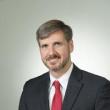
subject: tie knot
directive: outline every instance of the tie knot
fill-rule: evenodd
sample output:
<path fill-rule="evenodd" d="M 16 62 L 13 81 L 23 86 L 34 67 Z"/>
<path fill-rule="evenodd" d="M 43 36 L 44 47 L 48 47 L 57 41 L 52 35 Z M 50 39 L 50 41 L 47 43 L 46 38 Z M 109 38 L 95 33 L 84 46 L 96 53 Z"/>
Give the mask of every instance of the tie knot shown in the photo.
<path fill-rule="evenodd" d="M 59 80 L 58 82 L 57 80 L 53 82 L 53 86 L 54 85 L 56 89 L 60 89 L 60 85 L 61 87 Z"/>

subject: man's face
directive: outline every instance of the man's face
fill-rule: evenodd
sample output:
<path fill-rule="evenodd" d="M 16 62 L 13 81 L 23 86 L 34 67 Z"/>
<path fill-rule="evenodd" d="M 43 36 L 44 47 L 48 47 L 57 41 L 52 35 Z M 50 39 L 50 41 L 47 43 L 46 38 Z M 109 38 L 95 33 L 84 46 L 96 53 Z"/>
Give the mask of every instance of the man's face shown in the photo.
<path fill-rule="evenodd" d="M 43 63 L 50 69 L 48 70 L 54 71 L 58 71 L 62 70 L 68 65 L 69 65 L 70 62 L 71 64 L 70 53 L 72 52 L 73 48 L 73 44 L 72 40 L 68 42 L 66 40 L 64 37 L 64 35 L 62 31 L 58 31 L 58 32 L 53 33 L 47 38 L 40 40 L 39 39 L 40 46 L 40 50 L 41 56 Z"/>

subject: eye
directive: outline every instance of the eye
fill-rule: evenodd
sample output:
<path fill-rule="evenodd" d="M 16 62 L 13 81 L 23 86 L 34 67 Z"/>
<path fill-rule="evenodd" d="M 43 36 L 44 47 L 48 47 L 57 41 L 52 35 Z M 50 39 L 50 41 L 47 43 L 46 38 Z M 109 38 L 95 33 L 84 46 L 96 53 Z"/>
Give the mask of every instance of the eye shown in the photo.
<path fill-rule="evenodd" d="M 49 46 L 46 44 L 44 44 L 39 47 L 41 48 L 47 48 Z"/>
<path fill-rule="evenodd" d="M 63 44 L 60 42 L 55 42 L 55 44 L 53 45 L 57 46 L 61 46 Z"/>

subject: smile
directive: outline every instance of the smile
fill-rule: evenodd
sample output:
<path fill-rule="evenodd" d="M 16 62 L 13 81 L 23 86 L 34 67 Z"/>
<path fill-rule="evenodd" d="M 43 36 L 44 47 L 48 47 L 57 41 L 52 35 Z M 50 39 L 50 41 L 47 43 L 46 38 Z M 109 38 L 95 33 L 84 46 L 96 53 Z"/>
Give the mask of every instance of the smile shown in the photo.
<path fill-rule="evenodd" d="M 54 58 L 49 60 L 48 60 L 50 64 L 56 64 L 57 63 L 59 59 L 58 58 Z"/>

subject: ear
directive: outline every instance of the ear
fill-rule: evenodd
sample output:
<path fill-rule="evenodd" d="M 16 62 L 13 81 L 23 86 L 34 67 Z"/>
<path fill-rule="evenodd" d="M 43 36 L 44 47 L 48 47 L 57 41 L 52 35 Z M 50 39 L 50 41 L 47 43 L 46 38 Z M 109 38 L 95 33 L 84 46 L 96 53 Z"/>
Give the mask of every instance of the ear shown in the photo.
<path fill-rule="evenodd" d="M 74 48 L 74 45 L 73 40 L 70 40 L 69 43 L 70 52 L 73 52 Z"/>

